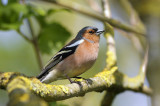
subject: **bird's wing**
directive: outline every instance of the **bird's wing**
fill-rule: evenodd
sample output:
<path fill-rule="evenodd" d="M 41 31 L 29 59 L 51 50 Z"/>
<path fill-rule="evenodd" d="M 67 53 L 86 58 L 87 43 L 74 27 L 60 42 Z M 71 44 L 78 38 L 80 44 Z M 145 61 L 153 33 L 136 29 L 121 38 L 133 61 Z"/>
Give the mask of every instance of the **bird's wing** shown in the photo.
<path fill-rule="evenodd" d="M 67 57 L 73 54 L 78 46 L 79 44 L 83 42 L 83 38 L 82 40 L 78 40 L 78 41 L 74 39 L 75 40 L 73 40 L 63 48 L 52 58 L 51 58 L 47 64 L 42 71 L 37 77 L 39 79 L 40 79 L 44 76 L 48 74 L 50 70 L 51 69 L 56 65 Z"/>

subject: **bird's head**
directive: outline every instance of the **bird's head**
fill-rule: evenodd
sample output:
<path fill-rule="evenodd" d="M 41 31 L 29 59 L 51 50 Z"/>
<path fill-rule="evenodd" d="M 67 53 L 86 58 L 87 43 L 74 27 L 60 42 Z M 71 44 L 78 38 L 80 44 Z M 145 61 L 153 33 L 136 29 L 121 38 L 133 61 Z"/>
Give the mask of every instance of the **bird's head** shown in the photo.
<path fill-rule="evenodd" d="M 99 40 L 100 36 L 98 36 L 104 32 L 104 30 L 98 30 L 98 28 L 90 26 L 88 26 L 83 28 L 79 31 L 79 32 L 77 36 L 77 37 L 81 37 L 85 39 L 88 39 L 92 41 L 97 42 L 98 41 L 99 43 Z"/>

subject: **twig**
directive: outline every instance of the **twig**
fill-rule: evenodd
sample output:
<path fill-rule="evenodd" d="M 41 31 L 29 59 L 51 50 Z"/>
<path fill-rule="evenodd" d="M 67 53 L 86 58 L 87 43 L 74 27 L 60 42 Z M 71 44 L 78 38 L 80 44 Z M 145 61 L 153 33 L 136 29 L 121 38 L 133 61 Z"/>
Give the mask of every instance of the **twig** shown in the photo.
<path fill-rule="evenodd" d="M 113 68 L 111 67 L 116 66 L 117 62 L 116 51 L 115 47 L 114 32 L 112 26 L 105 22 L 104 21 L 104 26 L 106 31 L 104 35 L 106 37 L 107 45 L 107 49 L 106 56 L 107 54 L 106 65 L 107 63 L 106 68 L 108 69 Z M 103 13 L 106 18 L 111 18 L 111 14 L 110 9 L 108 2 L 108 0 L 102 0 L 102 3 Z"/>
<path fill-rule="evenodd" d="M 37 38 L 34 34 L 34 32 L 31 24 L 31 20 L 29 19 L 27 19 L 28 27 L 29 27 L 32 38 L 32 43 L 36 56 L 37 60 L 40 70 L 44 67 L 43 66 L 40 52 L 38 43 L 38 39 Z"/>
<path fill-rule="evenodd" d="M 105 34 L 106 39 L 107 43 L 107 55 L 106 64 L 106 68 L 109 69 L 113 68 L 115 65 L 117 68 L 117 62 L 116 51 L 115 47 L 114 32 L 112 26 L 111 27 L 108 23 L 104 22 L 105 29 L 109 29 Z M 108 91 L 104 97 L 102 101 L 101 106 L 111 106 L 114 99 L 114 97 L 118 94 L 114 91 L 115 92 L 109 91 Z M 109 5 L 109 1 L 107 0 L 101 0 L 102 3 L 103 13 L 105 17 L 111 18 L 111 13 Z"/>
<path fill-rule="evenodd" d="M 124 8 L 126 12 L 129 16 L 130 17 L 130 21 L 131 25 L 132 25 L 144 32 L 146 32 L 145 29 L 145 27 L 139 16 L 135 10 L 132 6 L 130 2 L 127 0 L 116 0 L 119 1 L 121 3 Z"/>
<path fill-rule="evenodd" d="M 42 62 L 41 56 L 38 44 L 37 39 L 36 37 L 33 41 L 32 39 L 33 46 L 36 54 L 37 61 L 40 69 L 41 71 L 43 67 Z"/>
<path fill-rule="evenodd" d="M 148 55 L 149 49 L 149 45 L 147 45 L 146 51 L 144 55 L 144 57 L 140 70 L 139 74 L 142 78 L 143 83 L 144 82 L 146 74 L 146 70 L 148 63 Z"/>
<path fill-rule="evenodd" d="M 139 29 L 144 32 L 146 32 L 145 27 L 143 23 L 135 10 L 132 6 L 130 2 L 127 0 L 116 0 L 121 3 L 122 7 L 126 10 L 125 11 L 128 15 L 130 20 L 130 24 L 138 29 Z M 135 35 L 137 34 L 132 33 L 128 33 L 121 31 L 119 31 L 123 34 L 124 36 L 124 34 L 128 36 L 128 37 L 132 42 L 132 43 L 137 50 L 142 54 L 145 52 L 143 52 L 144 50 L 143 44 L 144 42 L 144 38 L 140 38 L 142 37 Z"/>
<path fill-rule="evenodd" d="M 136 88 L 129 89 L 131 88 L 126 88 L 126 90 L 128 90 L 136 92 L 140 92 L 146 95 L 151 96 L 153 93 L 152 89 L 146 86 L 142 86 L 142 87 L 138 89 Z"/>
<path fill-rule="evenodd" d="M 117 30 L 120 34 L 124 36 L 130 40 L 137 51 L 141 54 L 142 54 L 144 53 L 144 49 L 142 45 L 143 45 L 141 41 L 143 40 L 146 41 L 144 40 L 146 39 L 142 38 L 139 37 L 135 35 L 137 34 L 130 33 L 117 29 Z"/>
<path fill-rule="evenodd" d="M 19 28 L 18 30 L 16 30 L 19 35 L 23 38 L 30 43 L 32 42 L 32 40 L 25 36 L 20 30 Z"/>

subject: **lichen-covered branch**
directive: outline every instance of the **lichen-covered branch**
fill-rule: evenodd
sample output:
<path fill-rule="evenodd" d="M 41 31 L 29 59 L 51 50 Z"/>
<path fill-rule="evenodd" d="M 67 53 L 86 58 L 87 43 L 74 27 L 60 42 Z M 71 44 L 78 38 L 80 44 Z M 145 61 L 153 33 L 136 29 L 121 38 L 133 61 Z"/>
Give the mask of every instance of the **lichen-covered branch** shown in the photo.
<path fill-rule="evenodd" d="M 15 90 L 18 89 L 23 89 L 27 92 L 31 93 L 32 92 L 37 95 L 38 95 L 43 98 L 47 101 L 53 101 L 62 100 L 73 97 L 78 96 L 82 96 L 86 93 L 88 92 L 95 91 L 102 92 L 100 91 L 106 90 L 111 88 L 115 90 L 115 87 L 118 92 L 122 92 L 127 89 L 128 90 L 132 90 L 138 92 L 142 92 L 150 95 L 151 92 L 148 91 L 149 87 L 148 89 L 142 89 L 144 88 L 143 85 L 139 84 L 139 86 L 134 86 L 139 80 L 140 79 L 136 77 L 134 78 L 130 78 L 123 74 L 117 71 L 117 67 L 113 67 L 112 69 L 108 70 L 104 70 L 96 75 L 95 76 L 95 77 L 89 79 L 92 81 L 92 84 L 89 84 L 84 80 L 81 81 L 81 86 L 75 83 L 74 84 L 60 85 L 53 85 L 45 84 L 41 83 L 38 79 L 34 78 L 28 78 L 19 74 L 11 72 L 5 73 L 0 73 L 0 87 L 1 89 L 5 89 L 10 93 Z"/>
<path fill-rule="evenodd" d="M 107 54 L 106 64 L 106 68 L 109 69 L 115 66 L 116 66 L 117 62 L 116 51 L 115 47 L 114 32 L 113 28 L 109 23 L 105 22 L 104 23 L 104 27 L 106 31 L 104 35 L 106 39 L 107 45 L 107 49 L 106 56 Z M 108 1 L 106 0 L 102 0 L 102 3 L 103 13 L 106 18 L 111 18 L 110 8 L 108 4 Z"/>
<path fill-rule="evenodd" d="M 124 76 L 124 80 L 126 80 L 125 83 L 123 83 L 124 88 L 128 89 L 133 88 L 134 91 L 137 91 L 137 88 L 138 86 L 143 88 L 140 89 L 144 89 L 151 93 L 152 91 L 146 88 L 148 87 L 144 86 L 144 82 L 146 74 L 146 69 L 148 61 L 148 49 L 150 48 L 147 47 L 144 57 L 142 64 L 140 68 L 139 74 L 134 78 L 129 78 L 128 76 Z M 140 86 L 141 85 L 143 86 Z"/>
<path fill-rule="evenodd" d="M 0 73 L 0 88 L 2 89 L 6 89 L 9 95 L 9 99 L 8 106 L 34 106 L 38 105 L 39 106 L 48 106 L 48 104 L 41 98 L 36 95 L 31 91 L 29 87 L 30 85 L 31 84 L 27 82 L 23 79 L 25 79 L 24 75 L 23 75 L 19 73 L 13 72 L 10 72 L 6 73 Z"/>
<path fill-rule="evenodd" d="M 104 97 L 101 103 L 101 106 L 111 106 L 114 99 L 117 94 L 118 93 L 111 91 L 113 92 L 107 92 Z"/>
<path fill-rule="evenodd" d="M 103 35 L 106 37 L 107 45 L 107 50 L 106 54 L 107 56 L 106 63 L 106 67 L 108 70 L 111 69 L 111 68 L 116 66 L 117 68 L 117 60 L 116 51 L 115 44 L 114 35 L 114 31 L 111 25 L 106 22 L 104 22 L 104 26 L 106 30 L 106 33 Z M 111 106 L 115 96 L 116 96 L 117 93 L 115 92 L 108 92 L 110 93 L 106 93 L 105 97 L 104 97 L 101 105 L 104 106 Z M 104 16 L 108 18 L 111 18 L 111 13 L 110 9 L 109 2 L 108 0 L 101 0 L 102 4 L 103 12 Z M 114 97 L 113 95 L 114 93 Z"/>
<path fill-rule="evenodd" d="M 10 97 L 8 104 L 8 106 L 48 106 L 48 104 L 41 98 L 36 95 L 30 90 L 29 89 L 28 87 L 30 86 L 26 84 L 30 84 L 24 81 L 24 77 L 18 77 L 14 79 L 9 83 L 8 84 L 7 89 L 9 96 L 10 94 L 9 99 Z"/>

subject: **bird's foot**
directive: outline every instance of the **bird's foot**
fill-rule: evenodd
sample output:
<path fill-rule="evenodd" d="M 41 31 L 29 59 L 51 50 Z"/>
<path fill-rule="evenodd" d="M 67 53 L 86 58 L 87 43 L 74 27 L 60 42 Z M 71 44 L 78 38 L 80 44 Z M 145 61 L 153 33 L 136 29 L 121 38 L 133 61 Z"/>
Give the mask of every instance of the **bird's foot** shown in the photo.
<path fill-rule="evenodd" d="M 80 81 L 71 81 L 71 84 L 75 83 L 79 85 L 81 88 L 82 86 L 82 85 Z"/>
<path fill-rule="evenodd" d="M 80 81 L 72 81 L 71 78 L 66 75 L 67 79 L 69 80 L 71 84 L 76 83 L 81 87 L 82 87 L 82 85 Z"/>
<path fill-rule="evenodd" d="M 72 77 L 77 79 L 74 80 L 78 79 L 82 79 L 85 80 L 88 85 L 90 84 L 91 86 L 93 82 L 91 79 L 87 79 L 82 77 Z"/>

